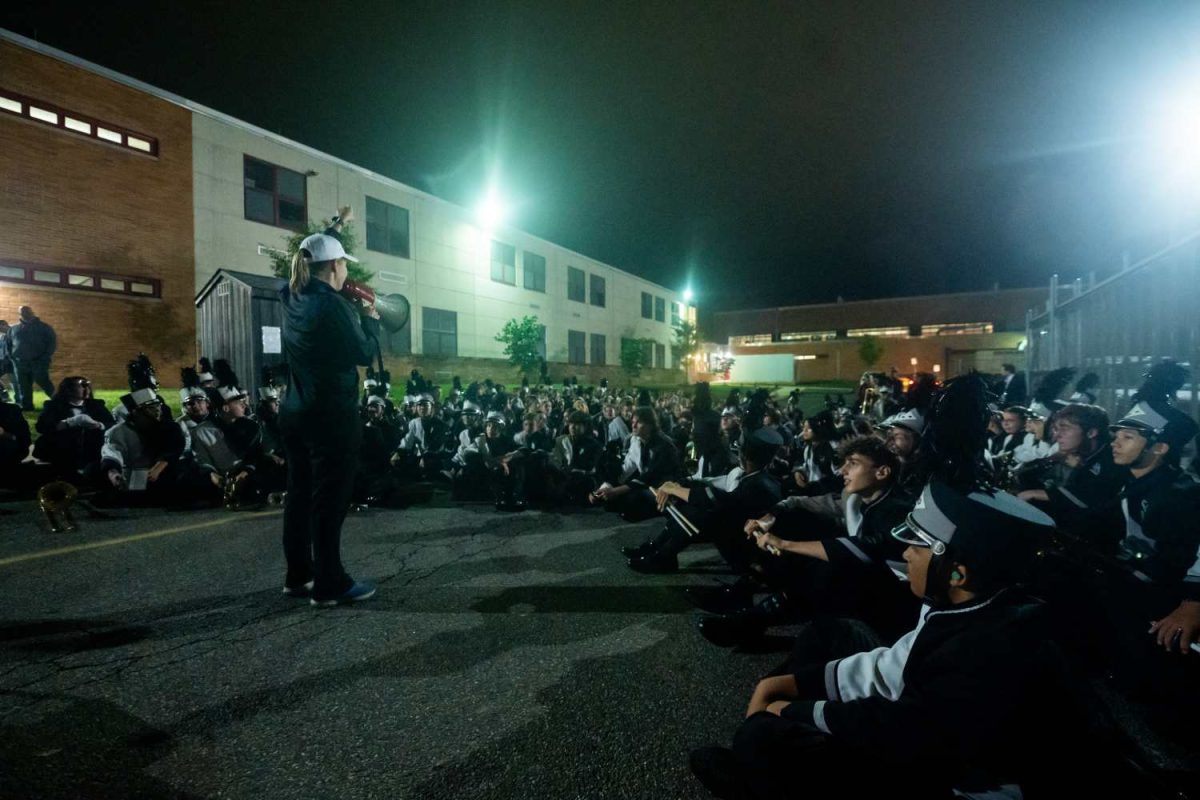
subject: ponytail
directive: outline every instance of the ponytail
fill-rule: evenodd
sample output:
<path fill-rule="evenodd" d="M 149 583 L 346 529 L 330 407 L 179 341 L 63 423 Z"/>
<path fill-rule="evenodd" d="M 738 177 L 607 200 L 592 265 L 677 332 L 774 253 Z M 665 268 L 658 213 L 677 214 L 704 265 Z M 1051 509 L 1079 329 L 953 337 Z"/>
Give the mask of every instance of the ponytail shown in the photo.
<path fill-rule="evenodd" d="M 294 255 L 291 264 L 289 283 L 290 290 L 294 293 L 299 293 L 308 283 L 310 276 L 309 260 L 310 256 L 302 247 Z"/>

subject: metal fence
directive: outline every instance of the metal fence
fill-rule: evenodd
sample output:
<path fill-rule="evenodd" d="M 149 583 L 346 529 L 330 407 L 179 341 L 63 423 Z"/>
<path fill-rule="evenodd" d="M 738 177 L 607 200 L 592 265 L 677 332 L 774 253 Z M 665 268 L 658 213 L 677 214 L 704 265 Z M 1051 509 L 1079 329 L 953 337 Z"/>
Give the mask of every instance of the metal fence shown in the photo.
<path fill-rule="evenodd" d="M 1164 357 L 1171 357 L 1193 370 L 1192 380 L 1178 395 L 1179 406 L 1196 417 L 1200 406 L 1200 368 L 1200 231 L 1094 285 L 1051 283 L 1045 308 L 1032 310 L 1027 319 L 1027 377 L 1031 393 L 1039 376 L 1052 369 L 1065 366 L 1076 367 L 1078 376 L 1090 371 L 1099 375 L 1098 402 L 1113 414 L 1124 413 L 1148 366 Z"/>

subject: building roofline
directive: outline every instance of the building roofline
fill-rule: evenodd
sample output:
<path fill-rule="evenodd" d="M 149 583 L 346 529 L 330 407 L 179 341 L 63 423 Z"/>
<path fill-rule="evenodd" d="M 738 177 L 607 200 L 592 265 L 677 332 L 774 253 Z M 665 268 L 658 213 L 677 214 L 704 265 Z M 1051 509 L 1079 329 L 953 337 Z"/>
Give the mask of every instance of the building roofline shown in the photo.
<path fill-rule="evenodd" d="M 310 156 L 325 160 L 396 189 L 415 194 L 423 198 L 469 214 L 464 207 L 360 166 L 185 98 L 152 85 L 0 27 L 0 40 L 63 62 L 184 108 L 192 112 L 238 128 L 278 144 L 299 150 Z M 511 228 L 537 241 L 628 275 L 670 293 L 683 294 L 628 271 L 517 228 Z"/>
<path fill-rule="evenodd" d="M 815 309 L 844 307 L 857 304 L 884 301 L 902 301 L 950 298 L 971 295 L 991 295 L 1042 290 L 1044 287 L 1028 287 L 992 290 L 993 289 L 972 291 L 892 297 L 882 297 L 812 304 L 792 305 L 716 311 L 711 312 L 713 316 L 732 314 L 762 313 L 801 309 Z"/>

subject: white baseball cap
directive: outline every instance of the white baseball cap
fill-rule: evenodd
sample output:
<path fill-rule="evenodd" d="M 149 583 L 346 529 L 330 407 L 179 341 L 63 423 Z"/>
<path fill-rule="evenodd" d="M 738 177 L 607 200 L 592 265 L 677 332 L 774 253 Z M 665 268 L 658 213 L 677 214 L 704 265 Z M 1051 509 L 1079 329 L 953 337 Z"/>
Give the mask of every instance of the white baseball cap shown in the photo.
<path fill-rule="evenodd" d="M 335 237 L 325 234 L 314 234 L 305 238 L 300 244 L 300 248 L 309 252 L 313 262 L 322 262 L 343 259 L 352 262 L 358 263 L 358 259 L 346 253 L 342 243 Z"/>

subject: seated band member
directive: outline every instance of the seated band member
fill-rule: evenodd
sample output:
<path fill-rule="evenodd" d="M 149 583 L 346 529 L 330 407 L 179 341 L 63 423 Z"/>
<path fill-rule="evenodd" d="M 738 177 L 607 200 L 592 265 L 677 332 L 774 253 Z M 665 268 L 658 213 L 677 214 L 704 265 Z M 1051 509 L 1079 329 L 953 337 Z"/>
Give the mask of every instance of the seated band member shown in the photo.
<path fill-rule="evenodd" d="M 666 524 L 660 533 L 637 548 L 630 548 L 624 552 L 629 557 L 628 566 L 635 571 L 645 573 L 668 573 L 678 569 L 677 554 L 695 539 L 705 538 L 719 542 L 731 538 L 743 538 L 742 526 L 745 519 L 761 516 L 782 499 L 779 480 L 765 471 L 783 442 L 777 431 L 764 427 L 755 431 L 739 449 L 739 465 L 721 483 L 688 481 L 684 484 L 668 481 L 655 488 L 656 500 L 666 515 Z"/>
<path fill-rule="evenodd" d="M 36 425 L 39 435 L 33 450 L 35 458 L 52 464 L 56 478 L 76 483 L 93 482 L 96 477 L 105 430 L 116 423 L 104 402 L 92 396 L 90 382 L 82 376 L 71 376 L 61 381 L 53 398 L 45 403 Z"/>
<path fill-rule="evenodd" d="M 400 469 L 405 479 L 417 481 L 447 478 L 441 472 L 449 466 L 449 461 L 455 452 L 457 443 L 452 440 L 448 426 L 435 412 L 435 402 L 431 394 L 421 394 L 416 405 L 416 417 L 410 420 L 392 463 Z"/>
<path fill-rule="evenodd" d="M 525 508 L 524 499 L 520 494 L 520 487 L 515 484 L 514 475 L 504 458 L 511 452 L 510 437 L 506 435 L 507 427 L 504 414 L 499 411 L 489 411 L 485 418 L 483 435 L 477 437 L 464 454 L 466 466 L 456 482 L 463 485 L 455 493 L 465 497 L 492 496 L 500 510 L 519 511 Z"/>
<path fill-rule="evenodd" d="M 633 416 L 634 430 L 615 485 L 605 481 L 592 495 L 592 502 L 602 502 L 606 509 L 617 512 L 627 521 L 640 521 L 654 516 L 659 512 L 652 488 L 681 477 L 682 463 L 673 443 L 657 429 L 657 416 L 651 408 L 639 407 Z"/>
<path fill-rule="evenodd" d="M 902 568 L 900 555 L 904 548 L 891 536 L 892 529 L 903 522 L 914 501 L 898 489 L 898 457 L 876 437 L 860 437 L 843 442 L 841 450 L 846 527 L 840 536 L 830 536 L 819 526 L 815 534 L 801 527 L 810 517 L 793 517 L 780 509 L 745 524 L 745 534 L 719 543 L 722 554 L 740 575 L 757 577 L 774 592 L 752 606 L 754 581 L 744 580 L 698 605 L 719 615 L 701 618 L 698 627 L 707 640 L 724 647 L 742 643 L 761 635 L 768 626 L 823 613 L 863 620 L 889 639 L 908 629 L 917 610 L 893 572 Z M 753 564 L 761 571 L 750 571 Z"/>
<path fill-rule="evenodd" d="M 597 485 L 597 472 L 603 452 L 603 447 L 593 434 L 589 415 L 583 411 L 575 410 L 567 417 L 567 433 L 557 438 L 548 458 L 547 471 L 550 501 L 555 504 L 587 505 L 591 494 Z"/>
<path fill-rule="evenodd" d="M 106 505 L 172 505 L 178 502 L 177 482 L 181 472 L 180 460 L 185 450 L 186 440 L 182 430 L 170 417 L 155 390 L 146 385 L 122 396 L 121 401 L 126 411 L 125 418 L 106 431 L 101 453 L 101 473 L 107 486 L 99 502 Z"/>
<path fill-rule="evenodd" d="M 10 401 L 10 396 L 4 386 L 0 384 L 0 487 L 12 489 L 19 488 L 22 483 L 20 466 L 30 453 L 31 432 L 19 405 Z"/>
<path fill-rule="evenodd" d="M 838 652 L 832 636 L 802 635 L 784 673 L 759 682 L 731 748 L 705 748 L 691 753 L 693 773 L 719 798 L 795 798 L 797 777 L 819 771 L 843 776 L 836 782 L 810 781 L 804 797 L 886 797 L 895 795 L 897 775 L 903 773 L 905 797 L 995 796 L 1019 797 L 1023 780 L 1041 777 L 1019 754 L 1028 751 L 1054 715 L 1044 704 L 1049 694 L 1040 606 L 1015 587 L 1038 541 L 1054 527 L 1050 517 L 1006 494 L 959 490 L 936 481 L 927 486 L 904 526 L 894 532 L 904 543 L 912 593 L 925 601 L 915 628 L 890 647 L 870 647 L 869 635 L 840 637 L 855 644 Z M 859 770 L 868 753 L 872 770 Z"/>

